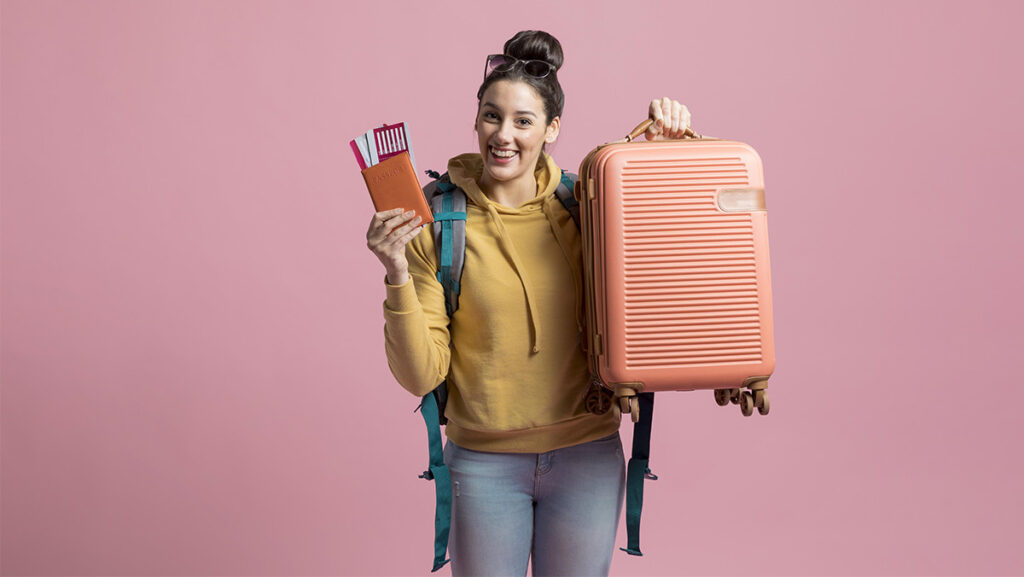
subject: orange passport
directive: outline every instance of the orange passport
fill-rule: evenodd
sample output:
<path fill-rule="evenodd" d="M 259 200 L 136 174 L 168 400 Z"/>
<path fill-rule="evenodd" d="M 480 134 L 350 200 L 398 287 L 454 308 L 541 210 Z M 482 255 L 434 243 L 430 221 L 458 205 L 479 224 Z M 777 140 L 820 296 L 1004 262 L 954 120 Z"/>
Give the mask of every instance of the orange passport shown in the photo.
<path fill-rule="evenodd" d="M 377 212 L 400 208 L 416 211 L 416 215 L 421 217 L 421 225 L 433 222 L 432 214 L 414 171 L 408 152 L 402 152 L 361 171 Z"/>

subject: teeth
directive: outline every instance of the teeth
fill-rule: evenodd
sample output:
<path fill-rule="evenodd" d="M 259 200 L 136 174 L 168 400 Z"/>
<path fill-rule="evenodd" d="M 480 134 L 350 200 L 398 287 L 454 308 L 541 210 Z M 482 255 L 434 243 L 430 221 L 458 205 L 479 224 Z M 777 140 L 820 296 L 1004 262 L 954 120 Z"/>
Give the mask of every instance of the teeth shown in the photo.
<path fill-rule="evenodd" d="M 492 148 L 491 150 L 494 155 L 498 157 L 505 158 L 510 158 L 518 153 L 515 151 L 500 151 L 496 149 Z"/>

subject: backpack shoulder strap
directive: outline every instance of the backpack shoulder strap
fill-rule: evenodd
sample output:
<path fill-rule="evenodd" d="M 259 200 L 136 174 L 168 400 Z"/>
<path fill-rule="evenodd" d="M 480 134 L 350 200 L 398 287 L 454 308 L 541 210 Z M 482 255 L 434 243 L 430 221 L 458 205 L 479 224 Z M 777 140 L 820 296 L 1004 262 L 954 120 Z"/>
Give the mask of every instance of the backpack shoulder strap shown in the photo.
<path fill-rule="evenodd" d="M 449 317 L 457 310 L 465 252 L 466 198 L 465 193 L 451 182 L 447 174 L 441 175 L 434 171 L 426 171 L 434 180 L 423 188 L 434 218 L 432 229 L 439 263 L 437 277 L 444 290 L 446 311 Z M 450 473 L 444 462 L 440 426 L 447 423 L 444 413 L 447 399 L 447 383 L 443 380 L 440 385 L 423 397 L 419 408 L 424 419 L 428 434 L 429 459 L 428 468 L 420 477 L 435 482 L 435 534 L 432 572 L 436 572 L 449 561 L 446 557 L 450 530 L 452 499 Z"/>
<path fill-rule="evenodd" d="M 561 180 L 555 194 L 572 217 L 578 229 L 580 228 L 579 202 L 576 200 L 574 192 L 576 183 L 578 179 L 576 174 L 562 170 Z"/>
<path fill-rule="evenodd" d="M 419 408 L 428 432 L 429 461 L 428 468 L 419 477 L 435 483 L 435 533 L 432 572 L 436 572 L 450 560 L 445 558 L 448 546 L 451 518 L 452 494 L 450 472 L 444 461 L 442 441 L 439 422 L 441 409 L 433 392 L 422 397 L 422 401 Z"/>
<path fill-rule="evenodd" d="M 434 220 L 432 225 L 439 266 L 437 276 L 444 289 L 447 314 L 451 317 L 458 308 L 458 298 L 461 288 L 461 278 L 464 262 L 466 238 L 466 195 L 460 188 L 452 184 L 446 172 L 424 188 L 424 192 L 430 204 Z"/>
<path fill-rule="evenodd" d="M 626 501 L 627 547 L 619 549 L 632 555 L 641 556 L 639 532 L 642 512 L 644 485 L 644 479 L 657 480 L 657 476 L 652 473 L 649 466 L 650 440 L 653 414 L 654 392 L 637 393 L 633 401 L 639 403 L 639 419 L 634 425 L 632 452 L 627 468 Z"/>

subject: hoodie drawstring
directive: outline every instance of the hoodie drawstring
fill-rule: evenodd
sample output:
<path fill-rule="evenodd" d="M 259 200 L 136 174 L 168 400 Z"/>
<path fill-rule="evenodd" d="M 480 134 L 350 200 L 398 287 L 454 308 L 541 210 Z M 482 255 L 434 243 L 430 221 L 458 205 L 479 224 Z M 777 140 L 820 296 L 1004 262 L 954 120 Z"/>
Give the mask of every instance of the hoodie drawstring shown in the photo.
<path fill-rule="evenodd" d="M 532 329 L 532 350 L 535 354 L 540 351 L 539 345 L 541 333 L 541 329 L 539 317 L 534 300 L 531 296 L 530 284 L 527 278 L 526 272 L 510 240 L 506 229 L 494 206 L 488 202 L 487 208 L 492 220 L 499 231 L 500 242 L 511 260 L 524 289 Z"/>

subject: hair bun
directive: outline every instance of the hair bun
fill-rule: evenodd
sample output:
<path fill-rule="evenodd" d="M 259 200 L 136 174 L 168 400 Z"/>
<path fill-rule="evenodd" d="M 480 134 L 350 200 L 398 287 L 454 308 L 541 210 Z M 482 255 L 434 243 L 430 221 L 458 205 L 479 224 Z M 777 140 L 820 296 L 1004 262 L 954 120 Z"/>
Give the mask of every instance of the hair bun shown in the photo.
<path fill-rule="evenodd" d="M 547 32 L 536 30 L 525 30 L 519 32 L 504 44 L 504 54 L 522 60 L 539 60 L 547 62 L 554 66 L 556 71 L 562 67 L 563 61 L 563 54 L 561 45 L 557 39 Z"/>

